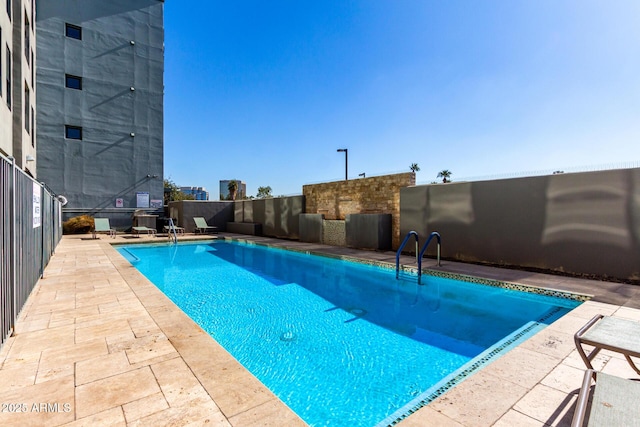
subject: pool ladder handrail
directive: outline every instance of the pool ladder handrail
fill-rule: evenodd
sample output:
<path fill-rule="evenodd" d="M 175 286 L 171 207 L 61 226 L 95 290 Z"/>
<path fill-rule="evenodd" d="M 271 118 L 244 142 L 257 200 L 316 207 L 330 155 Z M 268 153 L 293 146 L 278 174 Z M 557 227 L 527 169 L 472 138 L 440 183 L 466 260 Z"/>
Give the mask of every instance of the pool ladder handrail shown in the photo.
<path fill-rule="evenodd" d="M 172 218 L 169 218 L 169 236 L 172 240 L 173 244 L 177 244 L 177 235 L 174 223 Z M 171 235 L 172 233 L 173 235 L 173 236 Z"/>
<path fill-rule="evenodd" d="M 421 251 L 420 252 L 420 257 L 421 259 L 424 254 L 429 244 L 434 237 L 436 237 L 437 241 L 437 265 L 441 267 L 440 259 L 441 237 L 439 233 L 440 232 L 433 231 L 435 232 L 430 233 L 429 237 L 425 243 Z"/>
<path fill-rule="evenodd" d="M 416 255 L 416 261 L 419 266 L 420 262 L 418 257 L 419 251 L 418 252 L 419 244 L 419 236 L 417 232 L 412 230 L 408 233 L 397 251 L 396 256 L 396 279 L 400 278 L 399 277 L 399 260 L 402 250 L 413 235 L 415 238 L 415 243 L 416 247 L 415 251 Z"/>
<path fill-rule="evenodd" d="M 439 233 L 434 231 L 429 236 L 427 240 L 420 251 L 418 253 L 419 239 L 418 233 L 414 231 L 410 231 L 407 235 L 402 243 L 399 248 L 396 254 L 396 280 L 399 276 L 399 258 L 402 250 L 412 235 L 415 236 L 416 242 L 416 257 L 418 273 L 418 284 L 421 284 L 422 266 L 422 260 L 423 256 L 426 251 L 427 247 L 435 236 L 437 240 L 437 266 L 441 266 L 440 256 L 441 254 L 441 237 Z"/>

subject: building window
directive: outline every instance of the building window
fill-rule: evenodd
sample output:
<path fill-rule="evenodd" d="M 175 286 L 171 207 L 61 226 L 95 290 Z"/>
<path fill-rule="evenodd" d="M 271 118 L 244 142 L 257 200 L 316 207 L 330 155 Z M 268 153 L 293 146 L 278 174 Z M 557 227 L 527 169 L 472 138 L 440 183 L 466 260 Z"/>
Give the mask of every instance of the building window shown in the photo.
<path fill-rule="evenodd" d="M 65 125 L 65 138 L 70 139 L 82 140 L 82 127 L 67 125 Z"/>
<path fill-rule="evenodd" d="M 24 102 L 25 106 L 24 111 L 24 123 L 25 129 L 29 134 L 30 132 L 30 91 L 28 86 L 26 82 L 25 81 L 24 96 Z"/>
<path fill-rule="evenodd" d="M 6 84 L 7 104 L 8 107 L 11 111 L 12 105 L 11 80 L 11 52 L 7 44 L 6 53 L 6 61 L 5 59 L 6 67 Z"/>
<path fill-rule="evenodd" d="M 66 36 L 72 38 L 80 40 L 82 40 L 82 28 L 68 23 L 66 23 Z"/>
<path fill-rule="evenodd" d="M 78 90 L 82 90 L 82 77 L 66 74 L 65 77 L 65 86 L 68 88 L 76 89 Z"/>
<path fill-rule="evenodd" d="M 24 56 L 25 54 L 27 64 L 31 63 L 30 62 L 30 32 L 31 34 L 29 19 L 28 19 L 26 11 L 25 10 L 24 27 Z"/>
<path fill-rule="evenodd" d="M 6 10 L 9 17 L 10 22 L 12 18 L 12 4 L 11 0 L 6 0 Z"/>

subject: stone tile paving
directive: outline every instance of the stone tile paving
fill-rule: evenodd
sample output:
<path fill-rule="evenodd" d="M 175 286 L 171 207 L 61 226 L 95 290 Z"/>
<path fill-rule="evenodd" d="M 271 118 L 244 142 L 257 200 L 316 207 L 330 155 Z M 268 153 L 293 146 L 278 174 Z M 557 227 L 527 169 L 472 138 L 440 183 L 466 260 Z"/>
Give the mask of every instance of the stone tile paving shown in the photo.
<path fill-rule="evenodd" d="M 5 426 L 82 426 L 107 425 L 138 426 L 177 425 L 244 426 L 287 426 L 306 425 L 296 415 L 116 252 L 109 244 L 115 241 L 106 237 L 96 240 L 75 236 L 65 236 L 20 315 L 15 335 L 8 340 L 0 352 L 0 425 Z M 573 333 L 595 314 L 600 313 L 640 320 L 640 290 L 633 286 L 449 262 L 445 261 L 440 270 L 594 295 L 594 300 L 587 302 L 423 408 L 400 422 L 399 426 L 569 426 L 584 368 L 573 343 Z M 395 253 L 362 251 L 258 237 L 237 236 L 245 239 L 298 249 L 395 263 Z M 594 362 L 594 366 L 614 375 L 637 378 L 621 355 L 603 351 Z M 115 242 L 160 241 L 160 238 L 119 236 Z M 435 267 L 435 260 L 425 260 L 425 267 Z M 402 256 L 401 263 L 410 265 L 412 258 Z"/>
<path fill-rule="evenodd" d="M 7 405 L 0 415 L 0 426 L 115 425 L 251 425 L 246 420 L 254 420 L 258 426 L 261 419 L 273 420 L 273 425 L 305 425 L 302 421 L 143 277 L 117 254 L 106 239 L 91 240 L 65 237 L 21 313 L 14 335 L 0 351 L 0 403 Z"/>

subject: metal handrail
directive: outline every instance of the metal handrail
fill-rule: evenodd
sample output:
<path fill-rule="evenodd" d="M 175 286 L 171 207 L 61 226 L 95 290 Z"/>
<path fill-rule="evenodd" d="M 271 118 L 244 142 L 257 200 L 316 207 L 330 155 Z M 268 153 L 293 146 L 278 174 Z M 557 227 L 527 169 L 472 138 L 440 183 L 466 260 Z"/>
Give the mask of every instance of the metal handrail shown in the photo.
<path fill-rule="evenodd" d="M 396 253 L 396 280 L 399 276 L 399 260 L 402 250 L 408 241 L 410 240 L 411 236 L 415 236 L 416 252 L 416 263 L 420 264 L 418 257 L 419 237 L 417 231 L 410 231 L 406 236 Z"/>
<path fill-rule="evenodd" d="M 177 244 L 177 235 L 174 223 L 173 222 L 172 218 L 169 218 L 169 235 L 171 238 L 171 233 L 173 232 L 172 240 L 174 244 Z"/>
<path fill-rule="evenodd" d="M 406 236 L 396 253 L 396 279 L 399 279 L 399 260 L 402 250 L 411 237 L 414 236 L 416 241 L 416 258 L 418 273 L 418 284 L 421 284 L 422 264 L 422 258 L 429 244 L 435 236 L 437 240 L 437 266 L 441 266 L 440 258 L 441 250 L 441 235 L 437 232 L 432 232 L 429 236 L 422 249 L 418 252 L 419 242 L 419 234 L 415 231 L 410 231 Z"/>
<path fill-rule="evenodd" d="M 422 270 L 421 265 L 423 256 L 429 244 L 435 236 L 437 240 L 437 266 L 441 266 L 440 258 L 441 248 L 441 235 L 437 232 L 432 232 L 427 240 L 423 246 L 419 254 L 418 265 L 418 283 L 421 284 L 421 274 Z"/>

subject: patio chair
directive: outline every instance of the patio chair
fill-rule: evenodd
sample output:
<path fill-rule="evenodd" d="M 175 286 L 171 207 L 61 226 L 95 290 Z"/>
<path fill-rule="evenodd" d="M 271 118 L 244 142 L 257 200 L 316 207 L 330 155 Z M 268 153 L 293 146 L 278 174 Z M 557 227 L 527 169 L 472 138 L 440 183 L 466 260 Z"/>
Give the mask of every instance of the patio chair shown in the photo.
<path fill-rule="evenodd" d="M 209 232 L 210 231 L 214 233 L 216 233 L 218 229 L 218 227 L 208 225 L 206 221 L 203 217 L 193 217 L 196 226 L 195 231 L 196 233 L 200 232 L 201 233 Z"/>
<path fill-rule="evenodd" d="M 163 228 L 166 233 L 171 234 L 175 232 L 176 234 L 183 235 L 185 234 L 185 229 L 182 227 L 177 226 L 165 225 Z"/>
<path fill-rule="evenodd" d="M 631 357 L 640 357 L 640 322 L 598 314 L 588 322 L 574 335 L 574 339 L 577 350 L 588 369 L 594 370 L 591 362 L 602 349 L 605 349 L 619 353 L 623 355 L 631 367 L 636 373 L 640 374 L 640 370 L 634 363 Z M 593 346 L 591 352 L 587 355 L 584 345 Z"/>
<path fill-rule="evenodd" d="M 108 233 L 110 237 L 115 238 L 116 236 L 116 230 L 110 227 L 109 218 L 94 218 L 94 227 L 92 231 L 92 235 L 93 239 L 97 239 L 97 233 Z"/>
<path fill-rule="evenodd" d="M 571 426 L 576 427 L 589 426 L 618 427 L 640 426 L 640 406 L 638 402 L 640 398 L 640 382 L 621 378 L 589 369 L 585 372 Z M 592 383 L 595 379 L 595 385 L 592 391 Z"/>
<path fill-rule="evenodd" d="M 132 227 L 132 235 L 139 237 L 140 234 L 143 233 L 149 234 L 156 235 L 156 231 L 155 229 L 143 226 L 135 226 L 137 227 Z"/>

